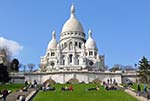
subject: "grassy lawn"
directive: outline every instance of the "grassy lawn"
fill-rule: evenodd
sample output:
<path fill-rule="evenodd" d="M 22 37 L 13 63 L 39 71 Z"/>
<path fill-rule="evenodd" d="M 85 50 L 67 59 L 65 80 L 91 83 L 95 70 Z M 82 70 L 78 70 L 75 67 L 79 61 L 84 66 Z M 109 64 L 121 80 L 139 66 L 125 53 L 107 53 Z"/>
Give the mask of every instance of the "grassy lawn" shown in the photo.
<path fill-rule="evenodd" d="M 39 91 L 39 92 L 33 100 L 34 101 L 137 101 L 137 100 L 123 91 L 121 90 L 112 91 L 108 91 L 104 90 L 105 89 L 101 86 L 99 91 L 88 91 L 86 90 L 87 88 L 96 87 L 95 85 L 91 84 L 79 84 L 73 85 L 74 90 L 73 92 L 67 91 L 64 92 L 60 90 L 62 86 L 62 85 L 58 84 L 60 85 L 55 85 L 56 89 L 56 91 L 45 91 L 47 92 Z"/>
<path fill-rule="evenodd" d="M 7 89 L 13 91 L 19 90 L 21 87 L 24 87 L 24 84 L 6 84 L 4 85 L 0 85 L 0 89 L 1 91 L 6 88 Z"/>
<path fill-rule="evenodd" d="M 137 83 L 133 83 L 132 87 L 131 85 L 130 87 L 137 91 L 137 86 L 138 84 Z M 142 92 L 144 88 L 144 84 L 142 83 L 140 84 L 141 88 L 141 90 Z M 129 85 L 125 84 L 122 84 L 122 86 L 127 87 Z M 149 86 L 148 85 L 147 83 L 147 90 Z"/>

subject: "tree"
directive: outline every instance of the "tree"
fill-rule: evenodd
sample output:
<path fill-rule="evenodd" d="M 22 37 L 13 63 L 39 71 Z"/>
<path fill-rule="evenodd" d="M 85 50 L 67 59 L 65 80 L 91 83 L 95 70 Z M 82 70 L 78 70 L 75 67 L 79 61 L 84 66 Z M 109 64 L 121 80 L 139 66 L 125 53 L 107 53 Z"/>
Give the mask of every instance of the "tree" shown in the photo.
<path fill-rule="evenodd" d="M 108 69 L 113 72 L 114 72 L 118 70 L 122 70 L 123 66 L 119 64 L 115 64 L 112 68 Z"/>
<path fill-rule="evenodd" d="M 25 74 L 26 70 L 26 65 L 23 65 L 23 71 Z"/>
<path fill-rule="evenodd" d="M 31 63 L 27 65 L 29 69 L 30 72 L 32 72 L 34 67 L 35 67 L 35 65 Z"/>
<path fill-rule="evenodd" d="M 109 66 L 107 65 L 105 65 L 104 70 L 108 70 L 109 68 Z"/>
<path fill-rule="evenodd" d="M 11 58 L 12 54 L 11 53 L 8 49 L 9 48 L 4 47 L 0 47 L 0 57 L 1 63 L 5 65 L 6 67 L 7 65 L 7 68 L 10 72 L 11 68 Z"/>
<path fill-rule="evenodd" d="M 19 69 L 19 67 L 22 65 L 19 65 L 19 63 L 18 59 L 14 58 L 16 59 L 13 59 L 12 63 L 11 61 L 11 67 L 12 71 L 17 71 L 18 73 Z"/>
<path fill-rule="evenodd" d="M 123 67 L 123 70 L 130 71 L 131 70 L 135 70 L 133 66 L 129 65 L 127 65 Z"/>
<path fill-rule="evenodd" d="M 4 83 L 9 81 L 10 79 L 9 74 L 7 70 L 7 68 L 4 64 L 0 64 L 0 82 L 4 82 Z"/>
<path fill-rule="evenodd" d="M 150 81 L 150 66 L 149 62 L 146 57 L 142 56 L 144 57 L 139 61 L 139 72 L 138 70 L 139 74 L 140 78 L 141 77 L 142 82 L 149 83 Z"/>

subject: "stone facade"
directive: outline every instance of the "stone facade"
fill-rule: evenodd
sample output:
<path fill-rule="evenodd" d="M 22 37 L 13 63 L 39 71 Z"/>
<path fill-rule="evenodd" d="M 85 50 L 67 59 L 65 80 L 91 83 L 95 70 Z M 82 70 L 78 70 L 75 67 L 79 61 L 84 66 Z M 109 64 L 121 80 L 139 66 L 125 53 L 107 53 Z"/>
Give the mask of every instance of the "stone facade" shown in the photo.
<path fill-rule="evenodd" d="M 62 84 L 67 83 L 70 79 L 74 79 L 74 78 L 78 80 L 80 84 L 80 82 L 82 82 L 89 83 L 96 79 L 100 80 L 102 82 L 106 82 L 111 79 L 116 81 L 116 82 L 120 84 L 123 83 L 134 82 L 138 82 L 139 77 L 137 73 L 136 72 L 136 71 L 129 72 L 123 73 L 121 71 L 119 72 L 113 72 L 107 71 L 103 72 L 85 71 L 72 71 L 74 72 L 68 71 L 64 72 L 64 71 L 62 72 L 52 72 L 46 73 L 42 72 L 38 73 L 26 73 L 24 76 L 26 81 L 27 80 L 32 81 L 37 80 L 37 82 L 41 84 L 45 82 L 46 80 L 51 79 L 55 81 L 56 83 L 60 83 Z"/>
<path fill-rule="evenodd" d="M 71 7 L 71 12 L 70 17 L 65 23 L 60 34 L 60 38 L 59 42 L 57 42 L 56 37 L 56 33 L 54 30 L 52 33 L 52 38 L 49 43 L 48 46 L 45 56 L 42 56 L 41 59 L 41 66 L 42 66 L 41 70 L 46 72 L 59 71 L 69 71 L 67 70 L 76 71 L 86 71 L 84 70 L 91 71 L 97 71 L 104 70 L 104 55 L 99 55 L 95 40 L 92 37 L 92 32 L 93 31 L 89 30 L 89 37 L 86 41 L 85 37 L 86 33 L 85 35 L 82 25 L 77 19 L 75 16 L 75 9 L 73 4 Z"/>
<path fill-rule="evenodd" d="M 134 82 L 136 81 L 137 77 L 138 76 L 134 73 L 129 74 L 127 73 L 122 73 L 121 71 L 117 72 L 113 72 L 107 71 L 104 70 L 104 55 L 99 55 L 95 40 L 92 37 L 92 32 L 93 31 L 89 30 L 88 35 L 89 36 L 87 40 L 85 38 L 85 34 L 82 26 L 80 22 L 76 19 L 75 14 L 75 9 L 73 5 L 71 7 L 71 12 L 70 17 L 66 22 L 64 25 L 60 34 L 60 39 L 58 43 L 55 36 L 56 34 L 55 30 L 52 33 L 52 38 L 48 45 L 48 47 L 45 56 L 41 56 L 41 70 L 37 72 L 29 73 L 25 73 L 25 80 L 27 80 L 32 81 L 37 80 L 37 82 L 41 84 L 45 82 L 46 80 L 51 79 L 55 81 L 57 83 L 67 83 L 69 80 L 74 79 L 79 80 L 77 81 L 81 82 L 89 83 L 96 79 L 100 80 L 101 82 L 105 81 L 106 82 L 111 79 L 116 81 L 118 83 L 124 83 L 130 80 Z"/>
<path fill-rule="evenodd" d="M 46 80 L 51 79 L 55 81 L 57 83 L 63 83 L 61 84 L 67 83 L 70 79 L 74 79 L 74 78 L 78 80 L 80 84 L 80 82 L 82 82 L 89 83 L 96 79 L 98 79 L 103 82 L 103 81 L 107 82 L 108 78 L 110 81 L 110 79 L 114 80 L 115 78 L 116 82 L 121 83 L 122 83 L 121 73 L 112 73 L 96 72 L 86 72 L 80 71 L 82 72 L 59 72 L 43 73 L 29 73 L 25 74 L 25 79 L 28 80 L 32 81 L 37 80 L 37 82 L 41 84 L 45 82 Z"/>

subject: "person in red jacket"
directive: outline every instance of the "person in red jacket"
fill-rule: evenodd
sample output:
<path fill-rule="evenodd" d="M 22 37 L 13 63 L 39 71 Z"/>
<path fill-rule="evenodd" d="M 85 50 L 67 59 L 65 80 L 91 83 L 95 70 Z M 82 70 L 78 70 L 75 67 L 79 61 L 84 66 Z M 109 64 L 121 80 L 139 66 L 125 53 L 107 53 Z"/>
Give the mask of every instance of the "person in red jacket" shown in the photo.
<path fill-rule="evenodd" d="M 69 91 L 73 91 L 73 86 L 71 84 L 69 87 Z"/>

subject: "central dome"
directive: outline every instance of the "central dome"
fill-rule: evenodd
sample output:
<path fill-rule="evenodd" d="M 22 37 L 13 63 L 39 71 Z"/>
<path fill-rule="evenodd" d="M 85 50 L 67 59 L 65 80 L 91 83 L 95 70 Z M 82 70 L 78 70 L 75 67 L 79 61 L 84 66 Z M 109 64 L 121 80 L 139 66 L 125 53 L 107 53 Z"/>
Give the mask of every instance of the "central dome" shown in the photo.
<path fill-rule="evenodd" d="M 74 12 L 75 14 L 75 9 L 73 4 L 71 7 L 71 15 L 69 19 L 67 20 L 62 29 L 62 33 L 65 32 L 71 31 L 75 31 L 84 32 L 83 29 L 83 28 L 81 24 L 76 18 Z"/>

